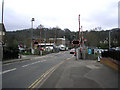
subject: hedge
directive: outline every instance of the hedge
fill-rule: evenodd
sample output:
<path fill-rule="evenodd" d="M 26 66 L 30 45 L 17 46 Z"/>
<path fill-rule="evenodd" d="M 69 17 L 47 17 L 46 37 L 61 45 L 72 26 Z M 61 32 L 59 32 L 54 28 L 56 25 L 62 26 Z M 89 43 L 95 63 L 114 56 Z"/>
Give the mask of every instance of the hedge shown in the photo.
<path fill-rule="evenodd" d="M 14 59 L 18 58 L 19 51 L 18 48 L 6 47 L 4 47 L 3 54 L 3 60 Z"/>

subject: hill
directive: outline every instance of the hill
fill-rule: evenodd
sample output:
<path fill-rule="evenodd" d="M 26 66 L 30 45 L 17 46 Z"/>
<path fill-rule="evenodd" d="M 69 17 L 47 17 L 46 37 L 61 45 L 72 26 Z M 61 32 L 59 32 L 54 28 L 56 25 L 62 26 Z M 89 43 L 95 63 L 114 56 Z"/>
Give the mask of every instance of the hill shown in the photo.
<path fill-rule="evenodd" d="M 116 28 L 110 30 L 95 31 L 97 30 L 85 31 L 83 32 L 84 36 L 84 38 L 86 38 L 87 39 L 86 46 L 93 46 L 105 48 L 108 48 L 109 38 L 109 31 L 111 32 L 111 43 L 112 47 L 120 46 L 120 29 Z M 16 31 L 12 31 L 6 32 L 6 34 L 7 46 L 11 47 L 15 47 L 21 43 L 27 45 L 25 46 L 30 47 L 31 37 L 33 35 L 33 39 L 35 40 L 38 39 L 39 41 L 40 35 L 40 29 L 36 28 L 38 29 L 27 29 Z M 46 39 L 50 38 L 54 38 L 55 36 L 55 32 L 56 34 L 56 38 L 61 38 L 65 36 L 66 40 L 69 41 L 68 47 L 69 46 L 70 48 L 73 39 L 80 39 L 78 38 L 79 36 L 79 32 L 75 32 L 71 31 L 68 29 L 67 28 L 63 30 L 59 28 L 42 28 L 41 31 L 41 37 L 42 39 L 46 38 Z M 33 31 L 33 34 L 32 33 Z"/>

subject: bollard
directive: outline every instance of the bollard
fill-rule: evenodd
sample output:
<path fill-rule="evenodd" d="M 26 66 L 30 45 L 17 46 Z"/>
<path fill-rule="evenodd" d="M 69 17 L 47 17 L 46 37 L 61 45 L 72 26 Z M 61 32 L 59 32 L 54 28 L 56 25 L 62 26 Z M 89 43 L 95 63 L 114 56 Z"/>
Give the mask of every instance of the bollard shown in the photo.
<path fill-rule="evenodd" d="M 100 62 L 100 56 L 98 56 L 98 62 Z"/>
<path fill-rule="evenodd" d="M 40 50 L 40 54 L 42 57 L 42 50 Z"/>
<path fill-rule="evenodd" d="M 76 58 L 78 61 L 79 57 L 79 49 L 77 49 L 76 52 Z"/>

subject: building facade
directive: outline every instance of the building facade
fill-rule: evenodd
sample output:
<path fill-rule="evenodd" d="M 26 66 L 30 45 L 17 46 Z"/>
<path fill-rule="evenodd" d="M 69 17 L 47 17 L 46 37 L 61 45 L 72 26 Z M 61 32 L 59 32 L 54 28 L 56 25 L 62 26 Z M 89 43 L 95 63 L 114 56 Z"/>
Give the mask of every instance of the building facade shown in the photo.
<path fill-rule="evenodd" d="M 0 43 L 4 44 L 6 40 L 5 39 L 6 34 L 5 36 L 6 32 L 4 25 L 5 24 L 0 23 Z"/>

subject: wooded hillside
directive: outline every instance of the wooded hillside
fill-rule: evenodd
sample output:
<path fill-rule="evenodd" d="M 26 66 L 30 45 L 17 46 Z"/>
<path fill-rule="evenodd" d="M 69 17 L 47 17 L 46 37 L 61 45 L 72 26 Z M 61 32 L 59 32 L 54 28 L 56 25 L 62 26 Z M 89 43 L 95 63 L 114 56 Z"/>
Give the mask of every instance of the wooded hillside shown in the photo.
<path fill-rule="evenodd" d="M 120 46 L 120 29 L 116 28 L 115 29 L 100 31 L 93 30 L 89 31 L 85 31 L 83 32 L 84 36 L 87 40 L 86 42 L 86 46 L 93 46 L 97 47 L 108 48 L 109 35 L 109 31 L 111 31 L 111 43 L 112 47 Z M 7 46 L 11 47 L 15 47 L 21 43 L 27 45 L 25 46 L 30 47 L 31 37 L 33 31 L 33 37 L 35 40 L 40 38 L 40 29 L 36 28 L 38 29 L 28 29 L 8 32 L 6 34 Z M 70 42 L 68 46 L 71 46 L 71 41 L 74 39 L 80 39 L 78 38 L 79 33 L 78 31 L 76 32 L 70 31 L 69 29 L 65 29 L 63 30 L 59 28 L 42 28 L 41 33 L 41 37 L 44 38 L 48 39 L 49 38 L 54 38 L 55 36 L 55 32 L 56 34 L 56 38 L 63 38 L 65 35 L 66 40 L 68 40 Z"/>

